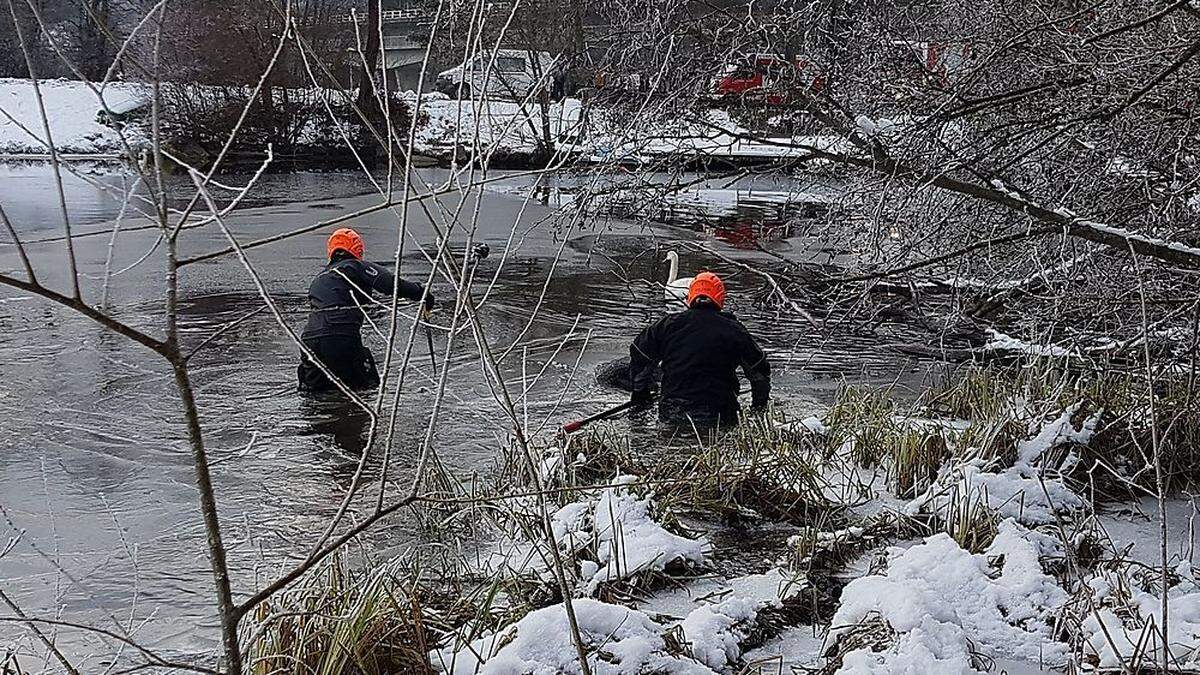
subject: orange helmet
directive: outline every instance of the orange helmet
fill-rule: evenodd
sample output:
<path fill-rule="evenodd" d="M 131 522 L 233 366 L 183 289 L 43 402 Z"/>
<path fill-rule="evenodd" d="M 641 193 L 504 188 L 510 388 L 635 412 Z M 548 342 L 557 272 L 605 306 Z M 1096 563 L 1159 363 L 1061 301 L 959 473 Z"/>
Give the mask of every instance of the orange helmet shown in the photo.
<path fill-rule="evenodd" d="M 723 282 L 717 275 L 710 272 L 701 272 L 694 279 L 690 285 L 687 297 L 687 305 L 691 306 L 698 297 L 707 297 L 717 305 L 718 309 L 723 308 L 725 297 L 725 288 Z"/>
<path fill-rule="evenodd" d="M 362 238 L 357 232 L 352 229 L 346 228 L 341 228 L 332 233 L 327 242 L 327 255 L 331 258 L 337 250 L 344 250 L 361 260 L 364 254 L 365 246 Z"/>

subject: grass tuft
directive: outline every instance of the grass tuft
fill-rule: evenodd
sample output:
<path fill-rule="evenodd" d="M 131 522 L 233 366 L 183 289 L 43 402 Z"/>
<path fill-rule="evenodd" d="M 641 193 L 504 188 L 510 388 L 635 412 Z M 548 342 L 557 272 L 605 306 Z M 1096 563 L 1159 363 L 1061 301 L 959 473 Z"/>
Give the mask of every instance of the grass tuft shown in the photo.
<path fill-rule="evenodd" d="M 321 675 L 407 673 L 418 675 L 433 672 L 428 660 L 428 637 L 420 596 L 408 591 L 413 586 L 391 566 L 376 572 L 353 572 L 341 555 L 335 555 L 330 562 L 295 585 L 258 606 L 249 627 L 252 637 L 247 650 L 250 672 L 256 675 Z"/>

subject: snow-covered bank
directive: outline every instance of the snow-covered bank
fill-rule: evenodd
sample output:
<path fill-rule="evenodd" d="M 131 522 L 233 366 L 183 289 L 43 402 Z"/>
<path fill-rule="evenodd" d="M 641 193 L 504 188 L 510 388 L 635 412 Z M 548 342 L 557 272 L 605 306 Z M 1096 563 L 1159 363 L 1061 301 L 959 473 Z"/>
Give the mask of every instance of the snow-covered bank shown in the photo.
<path fill-rule="evenodd" d="M 1141 403 L 1114 395 L 1097 400 L 1085 386 L 1068 392 L 1037 379 L 994 379 L 977 373 L 905 411 L 881 403 L 877 393 L 843 393 L 827 415 L 804 419 L 755 419 L 671 467 L 622 452 L 621 439 L 600 431 L 547 454 L 541 477 L 572 495 L 551 508 L 551 538 L 533 536 L 535 519 L 515 531 L 517 546 L 499 548 L 482 575 L 516 591 L 499 603 L 512 619 L 457 631 L 430 653 L 445 673 L 578 673 L 577 656 L 545 549 L 547 541 L 557 545 L 580 617 L 580 631 L 594 671 L 622 675 L 681 673 L 766 675 L 793 667 L 826 675 L 923 673 L 984 675 L 988 673 L 1113 672 L 1162 654 L 1154 639 L 1161 622 L 1161 585 L 1154 528 L 1116 527 L 1124 516 L 1097 514 L 1105 498 L 1087 478 L 1090 458 L 1114 451 L 1113 429 L 1125 430 Z M 1200 666 L 1200 582 L 1191 565 L 1196 539 L 1184 508 L 1173 508 L 1172 541 L 1183 528 L 1190 544 L 1175 543 L 1168 572 L 1171 654 L 1185 673 Z M 614 632 L 614 648 L 596 646 L 598 632 Z M 628 636 L 612 623 L 631 626 Z M 546 590 L 529 594 L 531 582 Z"/>
<path fill-rule="evenodd" d="M 588 661 L 594 675 L 714 675 L 731 672 L 730 668 L 741 660 L 739 645 L 753 628 L 758 612 L 766 603 L 738 597 L 714 605 L 697 608 L 676 626 L 684 641 L 682 650 L 668 642 L 670 627 L 635 609 L 589 599 L 579 599 L 572 602 L 584 648 L 590 653 Z M 459 643 L 431 654 L 431 662 L 437 671 L 451 675 L 537 675 L 581 672 L 564 607 L 561 603 L 529 613 L 515 624 L 467 643 Z"/>
<path fill-rule="evenodd" d="M 1053 615 L 1067 599 L 1067 593 L 1041 567 L 1040 559 L 1060 551 L 1052 538 L 1025 529 L 1012 520 L 1005 520 L 990 547 L 978 556 L 963 550 L 948 534 L 937 534 L 908 549 L 891 549 L 886 571 L 852 581 L 843 592 L 842 605 L 834 617 L 827 642 L 847 640 L 858 631 L 872 631 L 871 620 L 882 622 L 894 636 L 877 642 L 870 642 L 841 654 L 840 675 L 903 672 L 954 675 L 983 672 L 978 657 L 993 658 L 999 656 L 1058 665 L 1064 662 L 1068 647 L 1055 639 Z"/>
<path fill-rule="evenodd" d="M 532 154 L 544 148 L 547 137 L 554 150 L 566 156 L 597 163 L 640 164 L 663 158 L 687 160 L 703 159 L 750 162 L 805 159 L 815 151 L 849 151 L 850 145 L 836 135 L 814 135 L 762 138 L 720 110 L 703 111 L 686 119 L 647 119 L 627 120 L 604 108 L 590 108 L 578 100 L 569 98 L 546 106 L 494 100 L 453 100 L 438 92 L 420 95 L 420 111 L 417 117 L 417 152 L 442 157 L 450 155 L 457 148 L 475 151 L 479 156 Z M 412 91 L 402 95 L 411 108 L 419 100 Z"/>
<path fill-rule="evenodd" d="M 550 149 L 566 159 L 608 163 L 642 163 L 661 158 L 755 162 L 805 158 L 814 150 L 846 150 L 849 146 L 838 136 L 812 136 L 761 138 L 721 111 L 705 111 L 688 120 L 620 120 L 608 109 L 590 109 L 574 98 L 545 105 L 488 99 L 455 100 L 437 92 L 418 95 L 410 91 L 398 95 L 411 108 L 417 108 L 415 150 L 420 154 L 443 159 L 472 157 L 496 162 L 535 157 Z M 104 106 L 121 115 L 139 107 L 152 95 L 147 84 L 113 83 L 103 89 L 103 102 L 86 82 L 54 80 L 40 83 L 54 143 L 60 153 L 90 156 L 109 156 L 121 153 L 121 137 L 116 129 L 102 123 Z M 39 156 L 49 153 L 33 82 L 20 79 L 0 79 L 0 155 Z M 300 143 L 323 147 L 340 142 L 339 122 L 331 124 L 315 118 L 296 134 Z M 308 92 L 337 106 L 342 98 L 333 92 Z"/>
<path fill-rule="evenodd" d="M 635 580 L 643 576 L 663 573 L 669 569 L 690 568 L 704 565 L 709 545 L 702 539 L 694 539 L 668 531 L 654 519 L 652 494 L 640 494 L 628 485 L 638 482 L 636 476 L 617 476 L 609 487 L 583 494 L 580 498 L 561 507 L 551 517 L 551 527 L 561 555 L 577 562 L 569 572 L 583 595 L 596 595 L 602 585 Z M 530 576 L 544 581 L 553 579 L 549 566 L 550 557 L 541 543 L 517 535 L 510 540 L 501 541 L 484 564 L 484 571 L 490 574 L 521 577 Z M 526 504 L 529 511 L 537 508 L 532 504 Z"/>
<path fill-rule="evenodd" d="M 766 161 L 802 160 L 811 158 L 814 152 L 852 152 L 853 148 L 846 139 L 833 134 L 766 137 L 747 128 L 722 110 L 707 110 L 680 119 L 639 121 L 636 127 L 602 114 L 592 115 L 589 121 L 587 157 L 592 161 L 640 164 L 662 158 L 720 160 L 747 162 Z"/>
<path fill-rule="evenodd" d="M 550 145 L 557 147 L 565 143 L 568 151 L 573 151 L 576 138 L 581 131 L 581 105 L 578 100 L 568 99 L 542 107 L 536 103 L 522 104 L 511 101 L 484 99 L 457 100 L 440 93 L 426 93 L 419 97 L 411 90 L 400 95 L 406 104 L 417 111 L 416 121 L 415 152 L 436 157 L 449 157 L 459 150 L 481 156 L 531 155 L 543 148 L 548 137 Z"/>
<path fill-rule="evenodd" d="M 61 80 L 40 81 L 40 90 L 49 122 L 51 136 L 58 151 L 65 154 L 95 156 L 113 156 L 122 153 L 121 137 L 117 130 L 102 123 L 100 114 L 106 106 L 114 112 L 127 110 L 147 98 L 146 85 L 126 83 L 111 83 L 99 95 L 82 82 Z M 0 154 L 37 156 L 49 154 L 49 148 L 37 95 L 32 81 L 24 79 L 0 78 Z"/>

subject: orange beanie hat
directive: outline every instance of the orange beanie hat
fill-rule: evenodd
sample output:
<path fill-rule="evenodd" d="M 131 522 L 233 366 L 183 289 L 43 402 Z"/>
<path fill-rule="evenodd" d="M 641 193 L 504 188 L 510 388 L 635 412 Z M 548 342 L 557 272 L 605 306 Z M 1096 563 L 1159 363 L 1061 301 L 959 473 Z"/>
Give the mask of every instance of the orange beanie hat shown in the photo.
<path fill-rule="evenodd" d="M 329 238 L 327 244 L 327 254 L 330 259 L 337 250 L 344 250 L 361 260 L 365 251 L 365 245 L 360 235 L 352 229 L 346 228 L 342 228 L 335 231 Z"/>
<path fill-rule="evenodd" d="M 691 306 L 698 297 L 706 297 L 713 301 L 719 309 L 723 308 L 725 297 L 725 288 L 723 282 L 717 275 L 710 272 L 701 272 L 694 279 L 690 285 L 686 303 Z"/>

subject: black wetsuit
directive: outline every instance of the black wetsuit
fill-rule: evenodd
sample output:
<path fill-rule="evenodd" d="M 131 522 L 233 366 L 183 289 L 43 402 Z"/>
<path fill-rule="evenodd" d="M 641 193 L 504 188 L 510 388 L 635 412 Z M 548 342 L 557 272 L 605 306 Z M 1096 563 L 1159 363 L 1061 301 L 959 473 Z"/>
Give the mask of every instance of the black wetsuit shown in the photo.
<path fill-rule="evenodd" d="M 667 315 L 643 331 L 630 347 L 631 367 L 634 379 L 634 400 L 649 400 L 654 388 L 654 365 L 662 364 L 662 385 L 659 407 L 660 420 L 674 424 L 694 423 L 698 426 L 723 426 L 737 424 L 739 409 L 738 399 L 739 385 L 736 370 L 740 367 L 752 386 L 752 407 L 759 408 L 767 404 L 770 392 L 770 368 L 767 358 L 746 329 L 732 314 L 721 312 L 713 304 L 700 303 L 685 311 Z"/>
<path fill-rule="evenodd" d="M 360 331 L 364 318 L 363 310 L 370 302 L 371 291 L 390 298 L 395 284 L 400 298 L 419 301 L 426 295 L 421 285 L 398 279 L 389 271 L 372 263 L 362 261 L 343 251 L 337 251 L 327 266 L 311 283 L 308 292 L 311 311 L 301 337 L 303 343 L 330 371 L 353 390 L 377 386 L 379 379 L 373 356 L 363 344 Z M 326 391 L 336 388 L 320 369 L 302 353 L 298 374 L 300 389 L 311 391 Z"/>

